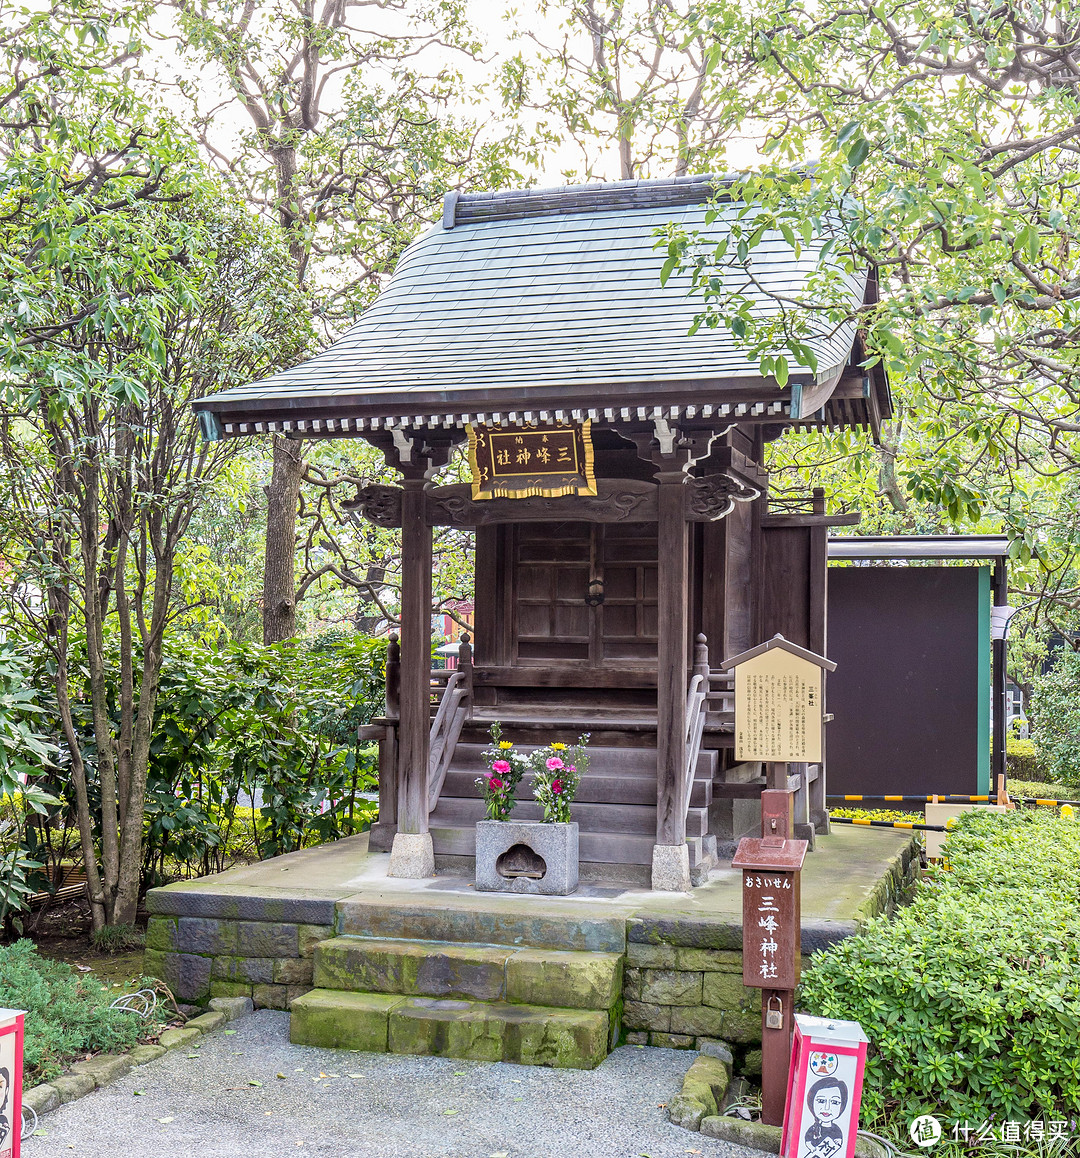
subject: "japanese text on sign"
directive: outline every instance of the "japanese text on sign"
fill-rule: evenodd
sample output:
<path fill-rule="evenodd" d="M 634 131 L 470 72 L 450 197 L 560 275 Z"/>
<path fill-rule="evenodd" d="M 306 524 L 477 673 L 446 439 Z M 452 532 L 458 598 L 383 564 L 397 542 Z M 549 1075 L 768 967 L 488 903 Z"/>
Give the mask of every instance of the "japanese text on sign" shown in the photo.
<path fill-rule="evenodd" d="M 796 982 L 793 946 L 794 923 L 796 919 L 796 895 L 790 874 L 763 874 L 744 872 L 743 877 L 743 978 L 746 985 L 760 988 L 781 989 L 794 988 Z"/>
<path fill-rule="evenodd" d="M 735 701 L 736 759 L 742 761 L 796 761 L 819 762 L 821 757 L 822 687 L 821 669 L 813 663 L 780 649 L 775 649 L 739 665 L 735 670 Z"/>
<path fill-rule="evenodd" d="M 579 424 L 575 423 L 501 428 L 476 425 L 469 428 L 473 499 L 487 499 L 499 497 L 516 498 L 541 495 L 551 497 L 568 494 L 596 494 L 589 420 Z"/>

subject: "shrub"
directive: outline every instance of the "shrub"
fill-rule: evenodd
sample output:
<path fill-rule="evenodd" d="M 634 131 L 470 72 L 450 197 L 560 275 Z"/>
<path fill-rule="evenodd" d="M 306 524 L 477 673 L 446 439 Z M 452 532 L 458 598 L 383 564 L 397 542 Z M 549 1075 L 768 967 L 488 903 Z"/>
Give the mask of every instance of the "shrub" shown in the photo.
<path fill-rule="evenodd" d="M 1034 683 L 1031 707 L 1031 726 L 1039 757 L 1040 773 L 1050 780 L 1065 784 L 1073 791 L 1080 789 L 1080 653 L 1071 649 L 1060 650 L 1049 672 L 1037 678 Z"/>
<path fill-rule="evenodd" d="M 1080 916 L 1077 909 L 1077 881 L 1080 870 L 1080 824 L 1062 819 L 1051 809 L 994 814 L 978 811 L 962 816 L 946 844 L 952 871 L 938 869 L 920 885 L 915 901 L 892 921 L 879 917 L 860 933 L 814 958 L 801 991 L 801 1007 L 816 1014 L 859 1021 L 873 1043 L 867 1064 L 864 1106 L 866 1122 L 899 1111 L 907 1121 L 925 1111 L 955 1120 L 1051 1118 L 1080 1110 Z"/>
<path fill-rule="evenodd" d="M 116 995 L 90 974 L 81 975 L 71 966 L 63 962 L 42 958 L 29 940 L 22 940 L 0 948 L 0 1007 L 25 1009 L 24 1080 L 27 1087 L 56 1075 L 72 1060 L 89 1053 L 128 1048 L 150 1027 L 135 1014 L 111 1009 L 110 1002 Z"/>
<path fill-rule="evenodd" d="M 1062 800 L 1072 798 L 1073 794 L 1066 785 L 1049 783 L 1039 780 L 1014 780 L 1010 779 L 1007 786 L 1010 797 L 1014 798 L 1053 799 Z"/>
<path fill-rule="evenodd" d="M 1024 781 L 1035 781 L 1038 776 L 1036 749 L 1034 742 L 1030 739 L 1026 740 L 1009 735 L 1006 740 L 1006 761 L 1008 778 Z"/>

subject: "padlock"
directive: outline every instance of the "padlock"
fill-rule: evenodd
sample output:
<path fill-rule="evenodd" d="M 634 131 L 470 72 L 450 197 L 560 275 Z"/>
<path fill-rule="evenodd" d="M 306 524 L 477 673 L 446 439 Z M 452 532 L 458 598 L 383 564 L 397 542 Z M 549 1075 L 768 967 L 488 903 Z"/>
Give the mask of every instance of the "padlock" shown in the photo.
<path fill-rule="evenodd" d="M 782 999 L 774 995 L 770 997 L 767 1006 L 765 1024 L 767 1029 L 783 1029 L 784 1021 L 784 1013 Z"/>

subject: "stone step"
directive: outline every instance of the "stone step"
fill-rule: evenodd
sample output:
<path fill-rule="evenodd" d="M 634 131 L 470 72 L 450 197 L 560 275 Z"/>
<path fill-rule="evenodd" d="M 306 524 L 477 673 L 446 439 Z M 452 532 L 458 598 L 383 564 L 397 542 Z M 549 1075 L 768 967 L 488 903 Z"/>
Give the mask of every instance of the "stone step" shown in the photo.
<path fill-rule="evenodd" d="M 482 896 L 445 894 L 425 895 L 395 893 L 359 894 L 337 902 L 338 934 L 376 939 L 464 943 L 624 954 L 626 945 L 626 921 L 633 911 L 630 906 L 608 905 L 591 912 L 581 906 L 551 898 L 488 894 Z"/>
<path fill-rule="evenodd" d="M 378 939 L 342 935 L 319 943 L 314 952 L 314 986 L 321 989 L 508 1002 L 541 1006 L 602 1010 L 612 1009 L 621 991 L 622 957 L 620 953 L 572 951 L 438 941 Z"/>
<path fill-rule="evenodd" d="M 608 1055 L 612 1022 L 608 1012 L 532 1006 L 502 1002 L 488 1002 L 316 989 L 293 1000 L 291 1011 L 290 1040 L 295 1044 L 422 1056 L 434 1056 L 591 1070 Z"/>

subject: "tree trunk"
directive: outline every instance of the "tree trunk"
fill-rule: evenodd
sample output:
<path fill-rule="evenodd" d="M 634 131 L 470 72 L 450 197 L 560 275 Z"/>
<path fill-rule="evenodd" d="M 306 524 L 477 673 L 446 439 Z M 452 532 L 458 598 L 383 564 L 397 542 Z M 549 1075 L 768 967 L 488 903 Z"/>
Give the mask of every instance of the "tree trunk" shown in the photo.
<path fill-rule="evenodd" d="M 301 442 L 276 436 L 273 440 L 273 473 L 267 489 L 267 522 L 263 593 L 263 643 L 268 644 L 290 639 L 296 632 L 295 529 L 303 462 Z"/>

